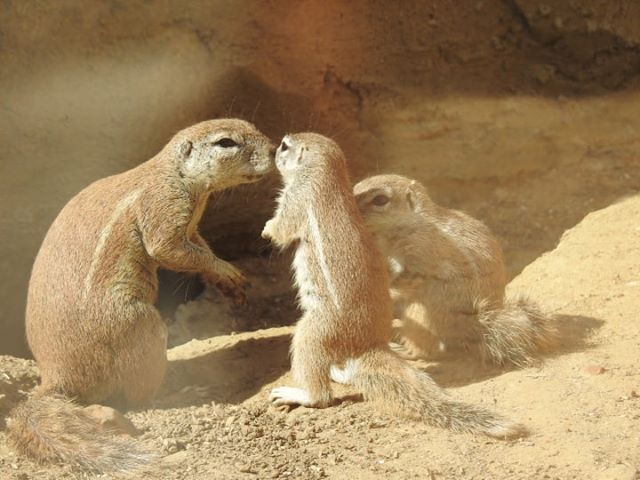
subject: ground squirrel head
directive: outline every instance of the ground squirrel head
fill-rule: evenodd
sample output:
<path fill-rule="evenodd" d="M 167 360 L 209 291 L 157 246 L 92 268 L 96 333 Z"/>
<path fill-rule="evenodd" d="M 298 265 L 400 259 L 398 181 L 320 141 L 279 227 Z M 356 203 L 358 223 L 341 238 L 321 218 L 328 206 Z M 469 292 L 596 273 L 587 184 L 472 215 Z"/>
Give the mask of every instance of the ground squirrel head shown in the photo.
<path fill-rule="evenodd" d="M 217 119 L 202 122 L 187 128 L 176 134 L 166 147 L 163 153 L 168 153 L 180 177 L 207 190 L 219 190 L 236 185 L 255 182 L 272 170 L 275 145 L 249 122 L 237 119 Z"/>
<path fill-rule="evenodd" d="M 416 218 L 420 214 L 431 211 L 430 210 L 436 207 L 428 195 L 425 187 L 417 181 L 403 176 L 390 174 L 373 176 L 362 180 L 354 186 L 354 193 L 359 208 L 368 226 L 374 229 L 410 224 L 410 218 Z"/>
<path fill-rule="evenodd" d="M 344 154 L 336 142 L 322 135 L 314 133 L 299 133 L 295 134 L 289 134 L 284 137 L 276 152 L 276 165 L 286 184 L 296 177 L 302 175 L 313 178 L 314 172 L 327 171 L 327 169 L 339 172 L 346 172 L 346 162 Z"/>

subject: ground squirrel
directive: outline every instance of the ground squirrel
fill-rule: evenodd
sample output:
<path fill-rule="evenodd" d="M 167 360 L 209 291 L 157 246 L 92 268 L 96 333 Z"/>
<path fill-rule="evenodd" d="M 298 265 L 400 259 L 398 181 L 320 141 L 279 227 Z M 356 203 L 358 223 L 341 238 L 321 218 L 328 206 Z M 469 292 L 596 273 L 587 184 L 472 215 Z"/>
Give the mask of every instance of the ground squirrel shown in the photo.
<path fill-rule="evenodd" d="M 524 366 L 533 363 L 538 352 L 549 348 L 555 343 L 557 335 L 549 316 L 544 315 L 534 304 L 523 298 L 505 302 L 506 276 L 502 252 L 497 240 L 483 223 L 461 212 L 440 207 L 431 200 L 424 186 L 417 181 L 398 175 L 377 175 L 359 182 L 354 188 L 357 203 L 367 226 L 373 234 L 380 251 L 387 257 L 391 281 L 391 292 L 401 319 L 398 338 L 401 343 L 399 352 L 408 357 L 434 358 L 446 351 L 454 352 L 471 348 L 478 350 L 484 359 L 498 365 L 510 364 Z"/>
<path fill-rule="evenodd" d="M 235 267 L 215 256 L 198 232 L 198 223 L 211 192 L 255 181 L 273 169 L 274 145 L 250 123 L 235 119 L 220 119 L 203 122 L 182 130 L 152 159 L 126 172 L 96 181 L 70 200 L 50 227 L 35 261 L 29 285 L 26 315 L 26 327 L 28 342 L 41 372 L 42 382 L 34 398 L 18 406 L 11 415 L 10 436 L 18 450 L 40 460 L 61 460 L 99 471 L 128 470 L 145 461 L 145 456 L 132 448 L 132 443 L 100 431 L 87 412 L 69 400 L 73 399 L 85 404 L 98 403 L 125 408 L 144 406 L 149 402 L 162 381 L 166 366 L 166 326 L 155 307 L 158 284 L 157 268 L 199 273 L 205 283 L 214 285 L 235 299 L 242 298 L 245 279 Z"/>
<path fill-rule="evenodd" d="M 270 398 L 276 405 L 295 404 L 320 408 L 329 406 L 332 402 L 331 379 L 345 383 L 353 383 L 365 396 L 397 411 L 420 419 L 428 423 L 458 431 L 481 432 L 497 438 L 516 437 L 526 432 L 523 427 L 485 410 L 451 400 L 426 373 L 414 368 L 389 349 L 392 313 L 387 271 L 384 262 L 364 224 L 354 198 L 343 152 L 333 141 L 318 134 L 306 133 L 286 136 L 276 152 L 276 164 L 284 180 L 275 215 L 265 226 L 262 235 L 281 248 L 295 243 L 296 249 L 293 265 L 303 315 L 296 327 L 291 347 L 293 377 L 303 388 L 280 387 L 272 390 Z"/>

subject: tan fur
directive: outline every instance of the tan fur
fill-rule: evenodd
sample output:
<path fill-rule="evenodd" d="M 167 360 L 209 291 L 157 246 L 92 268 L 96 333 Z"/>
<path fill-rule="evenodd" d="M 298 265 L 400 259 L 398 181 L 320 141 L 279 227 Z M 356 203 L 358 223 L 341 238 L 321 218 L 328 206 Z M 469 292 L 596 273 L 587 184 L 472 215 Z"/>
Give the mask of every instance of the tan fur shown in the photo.
<path fill-rule="evenodd" d="M 361 181 L 353 188 L 359 208 L 381 251 L 388 258 L 388 267 L 391 272 L 391 292 L 402 321 L 399 336 L 403 346 L 398 351 L 409 357 L 435 358 L 443 353 L 471 349 L 477 350 L 483 358 L 495 364 L 529 365 L 536 360 L 538 353 L 551 347 L 556 342 L 556 334 L 549 317 L 542 314 L 534 304 L 523 298 L 505 302 L 506 275 L 501 247 L 487 227 L 479 221 L 461 212 L 440 207 L 430 199 L 424 186 L 414 180 L 397 175 L 379 175 Z"/>
<path fill-rule="evenodd" d="M 332 401 L 330 374 L 338 381 L 352 383 L 363 392 L 365 396 L 403 413 L 417 417 L 428 423 L 461 431 L 481 432 L 499 438 L 518 436 L 524 433 L 523 427 L 484 410 L 450 400 L 428 375 L 412 367 L 389 349 L 392 313 L 388 278 L 384 262 L 363 222 L 355 202 L 343 152 L 333 141 L 316 134 L 306 133 L 286 136 L 276 154 L 276 164 L 284 179 L 284 186 L 275 215 L 265 226 L 263 235 L 282 248 L 295 243 L 294 271 L 303 315 L 297 325 L 291 348 L 293 377 L 304 389 L 282 387 L 272 390 L 271 399 L 277 404 L 300 404 L 311 407 L 328 407 Z M 334 365 L 346 365 L 341 373 Z"/>
<path fill-rule="evenodd" d="M 37 452 L 36 459 L 41 462 L 58 462 L 74 464 L 84 469 L 97 472 L 113 471 L 128 472 L 144 467 L 154 456 L 143 450 L 128 437 L 117 435 L 118 432 L 100 428 L 97 422 L 80 407 L 64 397 L 53 395 L 28 400 L 13 411 L 10 423 L 13 445 L 19 452 Z"/>
<path fill-rule="evenodd" d="M 21 451 L 38 459 L 58 459 L 103 469 L 126 470 L 132 464 L 125 459 L 136 454 L 123 442 L 110 443 L 109 452 L 101 447 L 104 437 L 69 403 L 44 399 L 52 394 L 75 399 L 82 403 L 100 403 L 126 408 L 140 407 L 148 404 L 162 381 L 166 366 L 166 327 L 154 305 L 158 289 L 157 268 L 199 273 L 205 282 L 217 286 L 235 299 L 242 298 L 245 278 L 234 266 L 216 257 L 196 230 L 209 194 L 213 191 L 254 181 L 272 169 L 273 144 L 250 123 L 231 118 L 203 122 L 181 131 L 152 159 L 129 171 L 97 181 L 69 201 L 50 228 L 35 261 L 29 286 L 26 320 L 28 342 L 41 371 L 42 381 L 35 399 L 15 410 L 10 435 Z M 66 436 L 56 433 L 69 428 L 80 433 Z"/>

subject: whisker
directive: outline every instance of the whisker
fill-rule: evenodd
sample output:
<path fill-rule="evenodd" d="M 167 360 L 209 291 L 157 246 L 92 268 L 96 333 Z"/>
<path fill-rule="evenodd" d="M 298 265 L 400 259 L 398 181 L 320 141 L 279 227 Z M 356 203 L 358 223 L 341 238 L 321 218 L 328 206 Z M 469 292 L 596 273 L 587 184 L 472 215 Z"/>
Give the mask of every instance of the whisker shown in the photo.
<path fill-rule="evenodd" d="M 251 119 L 251 123 L 255 123 L 255 118 L 259 108 L 261 104 L 261 100 L 258 100 L 252 114 Z"/>

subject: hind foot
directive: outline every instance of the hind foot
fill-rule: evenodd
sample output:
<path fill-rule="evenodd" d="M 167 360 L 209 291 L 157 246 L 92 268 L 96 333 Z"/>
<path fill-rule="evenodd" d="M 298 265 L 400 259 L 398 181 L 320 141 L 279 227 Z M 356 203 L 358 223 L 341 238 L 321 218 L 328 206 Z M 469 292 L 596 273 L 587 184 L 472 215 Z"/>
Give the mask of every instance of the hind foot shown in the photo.
<path fill-rule="evenodd" d="M 330 400 L 324 401 L 312 399 L 310 394 L 304 389 L 292 387 L 277 387 L 272 390 L 268 399 L 276 406 L 283 406 L 285 405 L 294 406 L 298 405 L 310 408 L 326 408 L 331 402 Z"/>
<path fill-rule="evenodd" d="M 291 405 L 299 405 L 307 407 L 313 406 L 309 395 L 304 389 L 292 387 L 277 387 L 272 390 L 268 399 L 276 406 Z"/>

